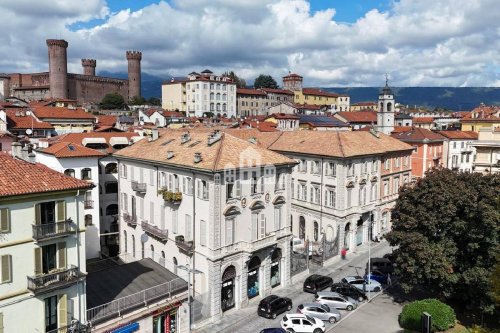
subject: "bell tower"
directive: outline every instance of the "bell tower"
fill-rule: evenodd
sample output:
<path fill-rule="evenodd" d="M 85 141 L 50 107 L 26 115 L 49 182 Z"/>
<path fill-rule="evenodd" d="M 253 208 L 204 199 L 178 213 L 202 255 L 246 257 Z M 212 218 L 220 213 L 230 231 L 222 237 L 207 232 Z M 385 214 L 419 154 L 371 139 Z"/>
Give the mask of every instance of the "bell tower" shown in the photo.
<path fill-rule="evenodd" d="M 386 73 L 386 81 L 385 86 L 382 91 L 379 95 L 378 101 L 377 124 L 377 130 L 385 134 L 390 135 L 394 129 L 395 119 L 394 100 L 394 96 L 392 91 L 388 85 L 388 76 Z"/>

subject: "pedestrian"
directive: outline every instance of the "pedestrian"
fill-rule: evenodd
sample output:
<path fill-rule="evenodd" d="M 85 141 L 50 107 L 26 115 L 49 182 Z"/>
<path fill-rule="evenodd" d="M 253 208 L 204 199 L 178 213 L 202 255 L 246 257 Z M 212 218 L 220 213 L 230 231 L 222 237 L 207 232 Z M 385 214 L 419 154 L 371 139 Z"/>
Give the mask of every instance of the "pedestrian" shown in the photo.
<path fill-rule="evenodd" d="M 346 259 L 346 255 L 347 251 L 345 248 L 342 248 L 341 253 L 342 260 L 343 259 L 345 260 Z"/>
<path fill-rule="evenodd" d="M 390 273 L 388 273 L 387 278 L 387 282 L 388 286 L 391 286 L 392 282 L 391 280 L 391 276 Z"/>

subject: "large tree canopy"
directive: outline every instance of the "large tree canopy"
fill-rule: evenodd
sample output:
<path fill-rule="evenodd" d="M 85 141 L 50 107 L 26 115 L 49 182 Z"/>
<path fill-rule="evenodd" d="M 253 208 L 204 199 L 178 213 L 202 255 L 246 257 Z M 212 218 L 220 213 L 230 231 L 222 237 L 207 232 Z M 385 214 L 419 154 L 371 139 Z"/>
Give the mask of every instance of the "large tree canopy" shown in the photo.
<path fill-rule="evenodd" d="M 246 81 L 242 78 L 238 77 L 236 73 L 234 71 L 231 71 L 223 73 L 223 76 L 226 76 L 232 79 L 236 84 L 237 88 L 246 88 Z"/>
<path fill-rule="evenodd" d="M 101 105 L 102 109 L 119 109 L 123 108 L 125 104 L 123 96 L 117 93 L 107 93 L 103 98 L 101 102 Z"/>
<path fill-rule="evenodd" d="M 262 88 L 271 88 L 275 89 L 279 88 L 277 83 L 272 76 L 268 75 L 261 74 L 255 79 L 254 83 L 254 87 L 255 89 Z"/>
<path fill-rule="evenodd" d="M 397 264 L 396 273 L 400 275 L 401 285 L 405 291 L 409 291 L 415 287 L 420 286 L 437 296 L 457 300 L 465 305 L 486 311 L 493 310 L 494 301 L 492 279 L 499 242 L 500 200 L 500 175 L 483 175 L 475 173 L 457 173 L 446 169 L 431 171 L 413 187 L 404 187 L 392 213 L 392 231 L 387 235 L 387 239 L 392 246 L 399 246 L 394 252 Z"/>

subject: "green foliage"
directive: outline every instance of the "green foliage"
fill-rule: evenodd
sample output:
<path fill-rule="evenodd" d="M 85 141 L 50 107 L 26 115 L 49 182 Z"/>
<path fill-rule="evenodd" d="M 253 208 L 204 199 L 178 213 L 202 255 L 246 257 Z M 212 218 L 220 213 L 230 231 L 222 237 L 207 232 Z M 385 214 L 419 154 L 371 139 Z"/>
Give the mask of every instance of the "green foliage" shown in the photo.
<path fill-rule="evenodd" d="M 271 88 L 275 89 L 279 88 L 277 83 L 272 76 L 268 75 L 261 74 L 255 79 L 254 83 L 254 87 L 255 89 L 262 88 Z"/>
<path fill-rule="evenodd" d="M 101 102 L 101 108 L 104 109 L 121 109 L 123 108 L 125 104 L 123 96 L 117 93 L 107 93 L 103 98 Z"/>
<path fill-rule="evenodd" d="M 420 331 L 421 325 L 421 316 L 423 312 L 429 313 L 432 317 L 432 331 L 444 331 L 456 324 L 456 318 L 454 310 L 449 306 L 435 299 L 425 299 L 423 300 L 413 302 L 404 306 L 399 318 L 399 322 L 402 328 L 414 331 Z"/>
<path fill-rule="evenodd" d="M 399 247 L 394 251 L 397 267 L 395 273 L 399 275 L 402 288 L 408 292 L 418 286 L 423 288 L 437 297 L 452 299 L 471 309 L 491 312 L 494 308 L 494 300 L 491 281 L 496 254 L 498 250 L 500 211 L 498 201 L 500 194 L 500 175 L 483 175 L 476 173 L 458 173 L 445 169 L 430 171 L 412 187 L 407 187 L 403 189 L 393 211 L 392 218 L 393 225 L 392 231 L 385 236 L 390 244 Z"/>
<path fill-rule="evenodd" d="M 147 104 L 154 106 L 161 106 L 161 99 L 155 97 L 151 97 L 147 100 Z"/>
<path fill-rule="evenodd" d="M 169 191 L 165 189 L 162 189 L 157 192 L 160 194 L 161 194 L 164 200 L 170 202 L 176 203 L 182 201 L 182 192 L 175 192 Z"/>
<path fill-rule="evenodd" d="M 494 271 L 492 275 L 492 278 L 493 292 L 495 300 L 497 306 L 500 306 L 500 255 L 497 255 L 496 260 L 495 266 L 494 267 Z"/>
<path fill-rule="evenodd" d="M 140 96 L 133 96 L 129 102 L 129 105 L 145 105 L 146 103 L 146 101 L 144 97 Z"/>
<path fill-rule="evenodd" d="M 226 72 L 221 76 L 226 76 L 232 79 L 236 84 L 237 88 L 246 88 L 246 81 L 242 78 L 238 77 L 236 73 L 233 71 L 228 71 L 230 72 Z"/>
<path fill-rule="evenodd" d="M 491 329 L 475 325 L 470 329 L 470 332 L 473 333 L 500 333 L 500 329 Z"/>

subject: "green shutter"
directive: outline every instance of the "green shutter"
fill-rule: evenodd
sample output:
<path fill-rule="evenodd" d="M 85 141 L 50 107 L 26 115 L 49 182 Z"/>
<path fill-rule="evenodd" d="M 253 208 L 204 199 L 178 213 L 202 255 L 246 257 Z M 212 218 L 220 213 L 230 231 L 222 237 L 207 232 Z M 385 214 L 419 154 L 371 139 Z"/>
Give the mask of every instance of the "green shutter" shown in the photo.
<path fill-rule="evenodd" d="M 7 283 L 12 281 L 11 272 L 11 255 L 2 255 L 1 258 L 1 283 Z"/>
<path fill-rule="evenodd" d="M 66 258 L 66 244 L 65 242 L 61 242 L 57 244 L 58 250 L 58 268 L 65 268 L 67 267 Z"/>
<path fill-rule="evenodd" d="M 8 208 L 2 208 L 4 209 L 0 209 L 0 232 L 6 233 L 10 232 L 9 210 Z"/>
<path fill-rule="evenodd" d="M 36 247 L 38 248 L 34 248 L 34 262 L 35 272 L 34 270 L 35 275 L 39 275 L 42 274 L 42 248 Z"/>
<path fill-rule="evenodd" d="M 35 225 L 40 225 L 41 223 L 41 208 L 40 204 L 35 204 Z"/>
<path fill-rule="evenodd" d="M 59 296 L 58 308 L 59 306 L 58 321 L 58 327 L 60 328 L 64 327 L 68 325 L 67 300 L 67 294 L 63 294 Z"/>
<path fill-rule="evenodd" d="M 57 215 L 56 220 L 57 222 L 61 222 L 66 220 L 66 203 L 63 199 L 62 201 L 57 201 L 56 204 L 56 209 Z"/>

